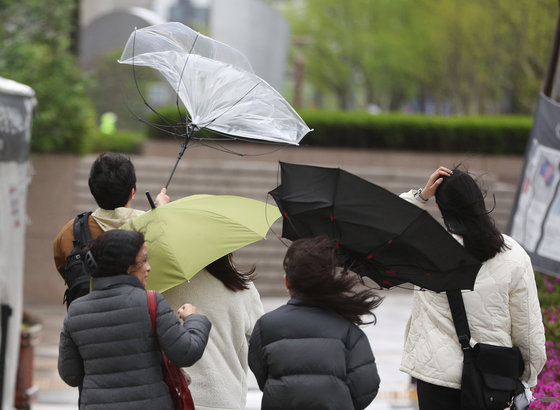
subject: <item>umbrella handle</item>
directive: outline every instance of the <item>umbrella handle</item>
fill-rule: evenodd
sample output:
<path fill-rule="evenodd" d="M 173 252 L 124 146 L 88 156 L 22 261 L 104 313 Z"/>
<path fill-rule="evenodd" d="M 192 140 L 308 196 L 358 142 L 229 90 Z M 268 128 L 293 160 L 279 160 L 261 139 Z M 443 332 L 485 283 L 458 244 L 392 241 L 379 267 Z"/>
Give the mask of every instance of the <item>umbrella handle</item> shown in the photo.
<path fill-rule="evenodd" d="M 149 191 L 146 191 L 145 193 L 151 208 L 151 209 L 155 209 L 156 207 L 156 206 L 153 200 Z"/>

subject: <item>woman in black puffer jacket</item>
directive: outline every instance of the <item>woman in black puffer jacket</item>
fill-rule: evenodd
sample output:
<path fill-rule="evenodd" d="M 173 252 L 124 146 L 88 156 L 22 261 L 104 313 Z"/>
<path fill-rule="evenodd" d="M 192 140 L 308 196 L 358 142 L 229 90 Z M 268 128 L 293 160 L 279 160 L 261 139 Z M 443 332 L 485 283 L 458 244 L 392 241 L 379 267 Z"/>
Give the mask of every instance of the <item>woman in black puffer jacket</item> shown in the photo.
<path fill-rule="evenodd" d="M 150 268 L 147 258 L 147 249 L 142 235 L 136 232 L 116 230 L 111 230 L 100 235 L 92 244 L 86 260 L 92 269 L 92 291 L 87 295 L 77 299 L 70 305 L 60 337 L 58 368 L 61 378 L 70 386 L 81 386 L 80 409 L 121 410 L 156 409 L 161 410 L 174 409 L 168 388 L 162 377 L 160 353 L 153 334 L 150 315 L 148 309 L 145 285 Z M 206 317 L 196 313 L 196 308 L 188 304 L 181 306 L 177 314 L 184 320 L 182 324 L 162 296 L 156 292 L 157 302 L 156 331 L 157 341 L 170 360 L 180 367 L 191 366 L 201 357 L 206 345 L 211 325 Z"/>
<path fill-rule="evenodd" d="M 280 409 L 302 410 L 325 409 L 339 410 L 365 409 L 377 395 L 380 381 L 374 357 L 366 335 L 357 325 L 362 323 L 361 315 L 369 314 L 382 300 L 368 289 L 357 292 L 355 288 L 359 281 L 358 275 L 337 272 L 335 245 L 326 237 L 296 240 L 288 250 L 284 260 L 285 279 L 287 287 L 292 297 L 287 304 L 263 316 L 257 321 L 250 340 L 249 353 L 249 365 L 254 374 L 263 393 L 262 406 L 263 410 Z"/>

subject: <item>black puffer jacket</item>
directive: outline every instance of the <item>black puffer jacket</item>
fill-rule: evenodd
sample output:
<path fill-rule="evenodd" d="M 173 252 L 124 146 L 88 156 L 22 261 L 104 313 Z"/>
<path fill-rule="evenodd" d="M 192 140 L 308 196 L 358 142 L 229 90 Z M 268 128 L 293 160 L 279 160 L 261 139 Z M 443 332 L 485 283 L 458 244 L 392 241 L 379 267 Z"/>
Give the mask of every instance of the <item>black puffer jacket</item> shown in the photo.
<path fill-rule="evenodd" d="M 249 365 L 256 377 L 260 388 L 263 392 L 262 409 L 340 410 L 363 409 L 373 400 L 378 391 L 380 381 L 374 357 L 366 336 L 360 328 L 343 318 L 315 306 L 311 303 L 292 298 L 287 304 L 261 317 L 257 322 L 250 340 L 249 353 Z"/>
<path fill-rule="evenodd" d="M 93 279 L 93 292 L 72 302 L 66 317 L 60 338 L 58 368 L 61 378 L 71 386 L 83 385 L 80 409 L 116 409 L 153 409 L 164 410 L 173 408 L 167 385 L 163 382 L 160 363 L 160 354 L 153 336 L 145 289 L 136 277 L 125 275 Z M 205 316 L 197 314 L 189 315 L 182 325 L 163 297 L 157 292 L 157 310 L 156 329 L 160 347 L 164 350 L 170 360 L 179 366 L 189 366 L 195 363 L 202 355 L 206 345 L 211 325 Z"/>

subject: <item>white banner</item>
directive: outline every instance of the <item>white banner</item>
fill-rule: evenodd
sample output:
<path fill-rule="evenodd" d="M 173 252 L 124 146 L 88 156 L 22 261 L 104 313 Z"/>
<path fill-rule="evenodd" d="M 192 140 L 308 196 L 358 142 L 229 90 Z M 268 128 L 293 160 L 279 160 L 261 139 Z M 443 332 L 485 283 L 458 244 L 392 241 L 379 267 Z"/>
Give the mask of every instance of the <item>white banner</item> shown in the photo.
<path fill-rule="evenodd" d="M 524 247 L 531 257 L 533 265 L 537 269 L 550 274 L 560 275 L 560 114 L 560 104 L 541 94 L 538 103 L 519 187 L 510 223 L 510 234 Z"/>

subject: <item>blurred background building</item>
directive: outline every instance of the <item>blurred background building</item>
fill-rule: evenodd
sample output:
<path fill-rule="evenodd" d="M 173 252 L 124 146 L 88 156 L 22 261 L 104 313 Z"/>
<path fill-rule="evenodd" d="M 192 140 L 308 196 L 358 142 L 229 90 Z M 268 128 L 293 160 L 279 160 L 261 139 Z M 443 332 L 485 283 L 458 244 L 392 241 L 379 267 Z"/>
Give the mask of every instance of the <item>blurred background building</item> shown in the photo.
<path fill-rule="evenodd" d="M 168 21 L 178 21 L 200 32 L 237 49 L 246 55 L 257 74 L 278 90 L 283 86 L 289 38 L 289 27 L 284 17 L 268 4 L 260 0 L 160 0 L 82 0 L 79 13 L 80 30 L 79 35 L 79 57 L 83 68 L 90 68 L 99 63 L 108 55 L 122 49 L 135 27 L 143 27 Z"/>
<path fill-rule="evenodd" d="M 142 70 L 137 70 L 138 76 L 132 76 L 130 67 L 120 67 L 117 61 L 127 40 L 134 29 L 170 21 L 180 22 L 203 34 L 237 49 L 248 58 L 256 74 L 281 93 L 284 84 L 289 44 L 289 25 L 285 18 L 269 4 L 259 0 L 91 0 L 80 0 L 76 17 L 79 29 L 75 36 L 76 50 L 81 65 L 90 75 L 97 85 L 91 92 L 92 100 L 99 115 L 105 112 L 115 112 L 120 127 L 139 130 L 142 126 L 138 118 L 145 118 L 149 112 L 136 88 L 136 82 L 140 82 L 141 92 L 151 106 L 157 108 L 175 103 L 175 93 L 155 73 L 142 74 Z"/>

